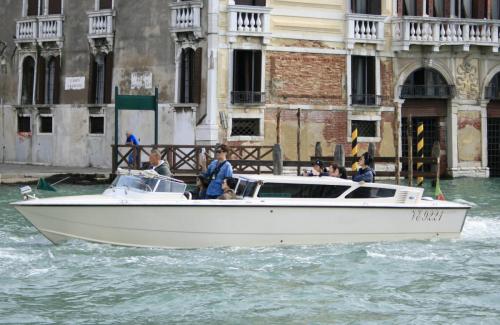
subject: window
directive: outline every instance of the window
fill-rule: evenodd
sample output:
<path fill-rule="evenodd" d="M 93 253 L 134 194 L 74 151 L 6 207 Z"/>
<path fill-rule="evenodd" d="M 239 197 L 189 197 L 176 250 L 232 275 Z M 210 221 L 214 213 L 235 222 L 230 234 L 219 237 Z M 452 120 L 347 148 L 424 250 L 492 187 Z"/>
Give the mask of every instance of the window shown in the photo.
<path fill-rule="evenodd" d="M 18 122 L 18 126 L 17 128 L 19 133 L 24 132 L 22 133 L 27 133 L 31 132 L 31 119 L 29 115 L 18 115 L 17 122 Z"/>
<path fill-rule="evenodd" d="M 236 189 L 236 194 L 237 196 L 246 197 L 253 197 L 257 184 L 256 182 L 248 181 L 249 180 L 240 179 Z"/>
<path fill-rule="evenodd" d="M 337 198 L 351 186 L 329 185 L 301 184 L 293 184 L 271 183 L 264 183 L 261 187 L 257 197 L 270 198 L 270 197 L 277 198 Z"/>
<path fill-rule="evenodd" d="M 394 197 L 396 190 L 394 189 L 381 188 L 371 187 L 359 187 L 347 195 L 346 198 L 350 199 L 354 199 L 377 198 L 387 198 Z"/>
<path fill-rule="evenodd" d="M 53 120 L 52 115 L 42 114 L 41 114 L 39 118 L 39 133 L 52 133 L 53 127 L 52 122 L 53 124 Z"/>
<path fill-rule="evenodd" d="M 416 16 L 417 14 L 417 1 L 420 1 L 418 0 L 404 0 L 403 7 L 403 15 L 408 16 Z"/>
<path fill-rule="evenodd" d="M 60 14 L 62 13 L 62 8 L 61 1 L 63 0 L 49 0 L 48 3 L 48 13 L 49 15 Z"/>
<path fill-rule="evenodd" d="M 37 16 L 39 13 L 39 5 L 40 5 L 38 0 L 28 0 L 27 3 L 27 16 Z"/>
<path fill-rule="evenodd" d="M 357 127 L 358 131 L 358 137 L 376 137 L 377 135 L 376 128 L 377 130 L 377 122 L 375 121 L 359 120 L 352 120 L 351 123 L 351 130 L 355 130 Z"/>
<path fill-rule="evenodd" d="M 43 56 L 39 56 L 37 64 L 37 104 L 59 104 L 60 72 L 60 58 L 51 56 L 47 61 Z"/>
<path fill-rule="evenodd" d="M 181 57 L 180 78 L 180 103 L 200 103 L 201 82 L 202 74 L 201 76 L 202 53 L 202 49 L 198 48 L 195 52 L 192 48 L 182 49 Z"/>
<path fill-rule="evenodd" d="M 435 70 L 426 68 L 422 68 L 415 71 L 408 77 L 402 87 L 401 98 L 449 98 L 451 95 L 451 89 L 445 80 L 439 72 Z"/>
<path fill-rule="evenodd" d="M 380 15 L 381 13 L 381 0 L 351 0 L 351 8 L 353 13 L 365 14 Z"/>
<path fill-rule="evenodd" d="M 35 65 L 35 61 L 30 55 L 24 59 L 22 67 L 23 68 L 22 75 L 22 87 L 21 100 L 21 104 L 26 105 L 34 105 L 33 99 L 34 89 Z"/>
<path fill-rule="evenodd" d="M 99 0 L 99 10 L 112 9 L 112 0 Z"/>
<path fill-rule="evenodd" d="M 113 61 L 113 53 L 111 52 L 107 54 L 101 53 L 95 56 L 91 55 L 90 66 L 90 75 L 89 80 L 90 84 L 89 91 L 89 103 L 98 104 L 106 104 L 111 103 L 112 83 Z"/>
<path fill-rule="evenodd" d="M 375 57 L 359 56 L 352 56 L 352 79 L 351 83 L 352 95 L 352 104 L 361 105 L 377 105 L 377 97 L 375 93 Z"/>
<path fill-rule="evenodd" d="M 96 116 L 91 115 L 89 118 L 89 133 L 92 134 L 104 134 L 104 116 Z"/>
<path fill-rule="evenodd" d="M 258 50 L 234 50 L 233 63 L 233 80 L 232 103 L 235 104 L 261 104 L 264 100 L 264 96 L 261 92 L 261 87 L 262 53 Z"/>
<path fill-rule="evenodd" d="M 235 4 L 238 5 L 259 6 L 266 6 L 266 0 L 235 0 Z"/>
<path fill-rule="evenodd" d="M 232 125 L 231 136 L 260 136 L 260 119 L 232 118 Z"/>

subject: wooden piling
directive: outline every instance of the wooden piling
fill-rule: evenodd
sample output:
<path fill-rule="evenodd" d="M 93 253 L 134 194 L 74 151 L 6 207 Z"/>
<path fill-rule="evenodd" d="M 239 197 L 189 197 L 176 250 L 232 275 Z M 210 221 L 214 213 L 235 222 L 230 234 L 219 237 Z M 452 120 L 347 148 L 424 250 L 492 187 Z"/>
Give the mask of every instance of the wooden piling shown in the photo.
<path fill-rule="evenodd" d="M 273 174 L 276 175 L 283 175 L 283 155 L 282 148 L 280 144 L 275 144 L 273 148 Z"/>
<path fill-rule="evenodd" d="M 281 129 L 281 110 L 282 109 L 278 108 L 276 116 L 276 143 L 279 144 L 280 144 L 281 136 L 280 137 Z"/>
<path fill-rule="evenodd" d="M 315 149 L 315 157 L 321 157 L 323 156 L 322 151 L 321 143 L 320 142 L 316 142 Z"/>
<path fill-rule="evenodd" d="M 335 147 L 334 154 L 334 162 L 339 166 L 345 167 L 345 156 L 344 145 L 341 144 L 337 144 Z"/>
<path fill-rule="evenodd" d="M 356 128 L 352 130 L 352 136 L 351 134 L 352 139 L 351 148 L 351 155 L 353 159 L 353 161 L 351 167 L 353 173 L 356 173 L 358 169 L 357 157 L 358 153 L 358 148 L 359 150 L 358 143 L 358 129 Z"/>
<path fill-rule="evenodd" d="M 433 158 L 436 158 L 436 165 L 434 166 L 436 175 L 435 177 L 436 181 L 437 182 L 440 176 L 440 145 L 439 141 L 435 141 L 432 148 L 432 154 Z"/>
<path fill-rule="evenodd" d="M 417 157 L 422 158 L 424 158 L 424 126 L 423 122 L 418 123 L 417 132 Z M 424 166 L 423 162 L 417 162 L 417 171 L 422 174 L 424 170 Z M 417 185 L 418 187 L 422 187 L 424 182 L 424 177 L 422 176 L 418 176 L 417 179 Z"/>
<path fill-rule="evenodd" d="M 301 108 L 298 108 L 297 115 L 297 160 L 300 161 L 301 161 L 301 117 Z M 300 166 L 297 166 L 297 174 L 299 177 L 301 173 Z"/>
<path fill-rule="evenodd" d="M 375 144 L 371 142 L 368 147 L 368 152 L 372 158 L 372 163 L 370 164 L 370 168 L 373 170 L 375 170 L 375 150 L 376 152 Z"/>
<path fill-rule="evenodd" d="M 413 147 L 413 143 L 412 124 L 412 118 L 410 114 L 408 117 L 407 129 L 408 145 L 408 185 L 411 186 L 413 185 L 413 150 L 412 152 Z"/>

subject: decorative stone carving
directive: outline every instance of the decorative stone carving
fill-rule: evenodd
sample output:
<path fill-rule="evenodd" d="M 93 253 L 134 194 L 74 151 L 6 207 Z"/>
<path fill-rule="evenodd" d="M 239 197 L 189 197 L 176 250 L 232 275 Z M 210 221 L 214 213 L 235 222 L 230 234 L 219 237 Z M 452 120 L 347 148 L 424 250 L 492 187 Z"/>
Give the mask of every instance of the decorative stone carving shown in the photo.
<path fill-rule="evenodd" d="M 456 83 L 457 96 L 463 99 L 475 99 L 479 97 L 479 89 L 478 70 L 477 66 L 470 61 L 464 60 L 462 64 L 458 66 L 457 70 Z"/>

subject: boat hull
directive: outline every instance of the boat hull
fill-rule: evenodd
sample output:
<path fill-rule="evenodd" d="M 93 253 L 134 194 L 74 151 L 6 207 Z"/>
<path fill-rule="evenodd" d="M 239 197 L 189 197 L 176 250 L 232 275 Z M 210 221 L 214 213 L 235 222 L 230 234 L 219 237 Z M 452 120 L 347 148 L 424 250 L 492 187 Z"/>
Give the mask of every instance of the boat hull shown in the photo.
<path fill-rule="evenodd" d="M 70 238 L 75 238 L 95 242 L 129 246 L 173 248 L 190 248 L 236 246 L 242 247 L 280 245 L 314 245 L 318 244 L 408 240 L 412 239 L 423 240 L 434 238 L 457 238 L 461 233 L 468 208 L 404 207 L 319 206 L 229 205 L 151 205 L 147 206 L 113 205 L 16 205 L 17 209 L 43 234 L 55 244 Z"/>

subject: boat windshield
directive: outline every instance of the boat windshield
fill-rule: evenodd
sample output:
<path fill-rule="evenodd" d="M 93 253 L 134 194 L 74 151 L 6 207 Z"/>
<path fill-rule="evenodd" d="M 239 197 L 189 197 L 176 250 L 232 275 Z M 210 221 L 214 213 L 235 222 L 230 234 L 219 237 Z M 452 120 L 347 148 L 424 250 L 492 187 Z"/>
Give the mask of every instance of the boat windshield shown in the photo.
<path fill-rule="evenodd" d="M 166 192 L 183 193 L 186 188 L 186 184 L 173 180 L 165 179 L 149 178 L 141 176 L 135 175 L 118 175 L 115 179 L 111 185 L 111 187 L 127 187 L 128 189 L 143 192 Z"/>

